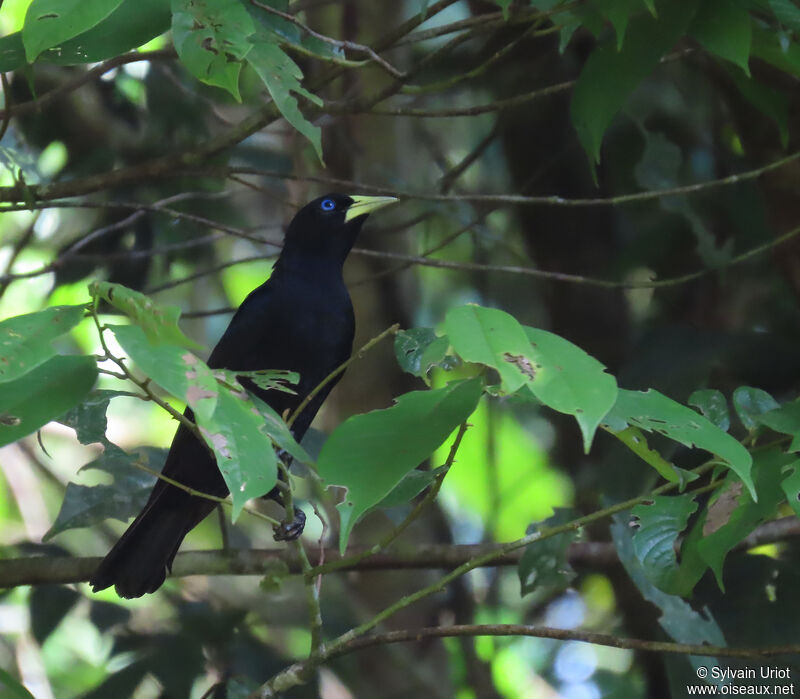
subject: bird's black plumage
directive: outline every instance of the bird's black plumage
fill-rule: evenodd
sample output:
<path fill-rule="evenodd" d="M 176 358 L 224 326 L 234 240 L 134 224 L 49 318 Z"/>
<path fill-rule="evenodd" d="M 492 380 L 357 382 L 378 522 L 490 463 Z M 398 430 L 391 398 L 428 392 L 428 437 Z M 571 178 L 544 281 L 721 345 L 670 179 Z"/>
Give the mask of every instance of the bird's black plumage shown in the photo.
<path fill-rule="evenodd" d="M 300 378 L 295 394 L 265 390 L 242 378 L 246 385 L 281 415 L 292 410 L 329 374 L 350 356 L 354 334 L 353 307 L 342 277 L 343 264 L 369 211 L 391 202 L 389 198 L 359 197 L 331 194 L 313 201 L 297 212 L 286 233 L 284 247 L 269 279 L 245 299 L 208 360 L 209 367 L 236 370 L 284 369 L 299 372 Z M 101 563 L 90 580 L 94 592 L 114 585 L 120 597 L 135 598 L 159 589 L 185 535 L 214 509 L 215 502 L 194 496 L 159 479 L 145 507 Z M 178 427 L 162 473 L 198 491 L 221 497 L 228 495 L 228 489 L 208 449 L 185 426 Z M 338 378 L 318 393 L 296 419 L 291 430 L 299 442 Z"/>

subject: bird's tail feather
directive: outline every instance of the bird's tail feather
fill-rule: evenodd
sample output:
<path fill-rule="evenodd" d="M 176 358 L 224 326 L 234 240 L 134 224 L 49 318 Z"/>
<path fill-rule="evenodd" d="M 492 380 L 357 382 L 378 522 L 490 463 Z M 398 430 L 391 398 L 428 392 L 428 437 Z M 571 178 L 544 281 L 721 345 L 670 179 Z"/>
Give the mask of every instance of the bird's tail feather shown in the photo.
<path fill-rule="evenodd" d="M 191 512 L 149 506 L 138 516 L 100 564 L 90 580 L 94 593 L 114 585 L 117 592 L 122 598 L 135 598 L 153 592 L 161 586 L 183 539 L 195 523 Z"/>

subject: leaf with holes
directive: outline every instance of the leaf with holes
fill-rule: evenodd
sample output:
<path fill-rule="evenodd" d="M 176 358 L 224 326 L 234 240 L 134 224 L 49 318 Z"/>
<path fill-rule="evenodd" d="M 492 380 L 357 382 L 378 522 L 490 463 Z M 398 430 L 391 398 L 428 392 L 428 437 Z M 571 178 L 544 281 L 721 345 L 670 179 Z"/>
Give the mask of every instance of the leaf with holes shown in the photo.
<path fill-rule="evenodd" d="M 107 423 L 106 412 L 111 399 L 120 395 L 128 395 L 124 392 L 105 389 L 100 389 L 94 391 L 81 403 L 68 411 L 58 418 L 58 422 L 75 429 L 80 444 L 107 443 L 106 434 Z"/>
<path fill-rule="evenodd" d="M 304 88 L 300 82 L 303 76 L 301 69 L 278 45 L 267 38 L 257 36 L 252 48 L 247 55 L 247 61 L 262 80 L 280 113 L 288 122 L 312 144 L 320 161 L 324 164 L 321 140 L 321 129 L 307 120 L 300 110 L 293 93 L 301 96 L 318 106 L 322 106 L 322 100 Z"/>
<path fill-rule="evenodd" d="M 427 375 L 432 367 L 439 366 L 447 370 L 453 368 L 456 362 L 455 358 L 447 353 L 450 345 L 448 336 L 437 336 L 433 328 L 419 327 L 401 331 L 397 334 L 394 346 L 396 358 L 400 367 L 406 372 L 419 377 L 429 383 Z"/>
<path fill-rule="evenodd" d="M 32 63 L 44 50 L 53 47 L 81 34 L 97 25 L 121 4 L 122 0 L 33 0 L 28 8 L 22 30 L 22 38 L 28 63 Z"/>
<path fill-rule="evenodd" d="M 352 528 L 361 516 L 384 499 L 404 477 L 439 448 L 457 426 L 466 420 L 474 410 L 482 393 L 482 381 L 476 378 L 448 383 L 444 388 L 411 392 L 398 397 L 395 404 L 389 408 L 351 417 L 335 430 L 325 443 L 318 459 L 318 471 L 327 484 L 347 487 L 346 499 L 337 506 L 341 517 L 340 550 L 344 551 Z"/>
<path fill-rule="evenodd" d="M 641 563 L 646 576 L 658 589 L 669 590 L 678 572 L 678 565 L 675 550 L 675 544 L 678 537 L 684 530 L 692 513 L 696 511 L 697 505 L 692 494 L 672 497 L 654 497 L 651 505 L 637 505 L 631 512 L 632 516 L 638 519 L 639 526 L 633 537 L 634 552 Z"/>
<path fill-rule="evenodd" d="M 255 32 L 256 27 L 250 15 L 239 0 L 171 0 L 173 41 L 181 61 L 195 77 L 207 84 L 223 88 L 230 92 L 237 101 L 241 101 L 238 83 L 243 60 L 254 47 L 248 38 Z"/>
<path fill-rule="evenodd" d="M 192 408 L 198 421 L 211 418 L 215 410 L 220 388 L 212 372 L 205 363 L 188 350 L 172 345 L 165 344 L 155 345 L 150 342 L 141 328 L 135 325 L 110 325 L 109 328 L 127 354 L 147 376 L 173 395 L 184 401 Z"/>
<path fill-rule="evenodd" d="M 574 578 L 575 573 L 568 561 L 569 546 L 578 534 L 575 529 L 542 540 L 533 542 L 526 547 L 520 559 L 517 570 L 523 596 L 535 591 L 546 592 L 565 589 Z M 564 524 L 576 518 L 576 514 L 570 509 L 556 508 L 553 515 L 543 522 L 529 526 L 525 535 L 529 535 L 540 529 L 552 527 Z"/>
<path fill-rule="evenodd" d="M 92 388 L 97 378 L 96 362 L 93 357 L 57 355 L 18 379 L 4 383 L 0 392 L 0 446 L 13 442 L 34 432 L 52 420 L 56 419 L 82 401 Z"/>
<path fill-rule="evenodd" d="M 38 312 L 12 317 L 0 323 L 0 382 L 15 380 L 58 354 L 52 345 L 53 340 L 63 335 L 80 322 L 85 310 L 85 306 L 54 306 Z"/>
<path fill-rule="evenodd" d="M 657 432 L 688 447 L 697 447 L 712 453 L 724 461 L 739 477 L 755 497 L 755 491 L 751 475 L 752 457 L 742 444 L 695 411 L 652 389 L 643 392 L 620 389 L 616 403 L 602 421 L 612 432 L 620 432 L 627 424 L 649 432 Z"/>

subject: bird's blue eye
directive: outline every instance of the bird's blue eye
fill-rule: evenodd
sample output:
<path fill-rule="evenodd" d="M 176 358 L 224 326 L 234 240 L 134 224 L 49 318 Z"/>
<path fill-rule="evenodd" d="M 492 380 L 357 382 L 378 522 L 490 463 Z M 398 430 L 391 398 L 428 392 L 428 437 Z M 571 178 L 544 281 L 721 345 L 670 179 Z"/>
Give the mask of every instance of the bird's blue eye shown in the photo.
<path fill-rule="evenodd" d="M 335 202 L 331 199 L 324 199 L 320 204 L 322 211 L 330 211 L 335 210 L 336 206 Z"/>

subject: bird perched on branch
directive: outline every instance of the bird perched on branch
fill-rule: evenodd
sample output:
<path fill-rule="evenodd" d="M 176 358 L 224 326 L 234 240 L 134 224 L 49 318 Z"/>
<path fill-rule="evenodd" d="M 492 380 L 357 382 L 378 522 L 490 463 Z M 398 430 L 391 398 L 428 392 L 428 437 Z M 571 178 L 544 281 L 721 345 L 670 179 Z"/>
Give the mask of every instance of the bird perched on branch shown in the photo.
<path fill-rule="evenodd" d="M 372 197 L 329 194 L 303 206 L 290 223 L 282 251 L 268 280 L 246 297 L 208 360 L 209 367 L 246 371 L 283 369 L 298 372 L 300 377 L 295 394 L 261 389 L 245 378 L 242 382 L 280 415 L 293 411 L 318 384 L 350 356 L 354 334 L 354 316 L 351 300 L 343 280 L 343 264 L 368 214 L 394 201 L 392 197 Z M 211 512 L 217 503 L 158 480 L 143 510 L 100 564 L 89 582 L 95 592 L 113 586 L 121 597 L 136 598 L 160 588 L 185 535 Z M 162 474 L 202 493 L 224 498 L 229 491 L 211 453 L 189 429 L 181 425 L 175 434 Z M 292 423 L 292 433 L 299 442 L 340 375 L 314 397 Z M 301 534 L 305 517 L 297 510 L 301 517 L 278 533 L 275 538 L 295 538 Z"/>

